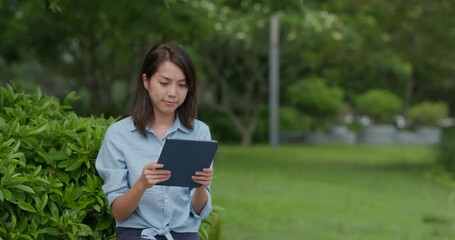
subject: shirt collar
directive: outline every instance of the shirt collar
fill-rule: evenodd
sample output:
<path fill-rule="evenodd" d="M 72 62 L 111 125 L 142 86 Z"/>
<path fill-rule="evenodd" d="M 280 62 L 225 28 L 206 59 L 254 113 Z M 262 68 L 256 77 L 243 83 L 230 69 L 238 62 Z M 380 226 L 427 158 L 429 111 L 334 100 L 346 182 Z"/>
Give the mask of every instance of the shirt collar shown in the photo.
<path fill-rule="evenodd" d="M 177 130 L 178 129 L 186 133 L 189 133 L 191 130 L 187 128 L 181 123 L 180 119 L 177 113 L 177 115 L 176 119 L 171 127 L 169 132 L 172 132 Z M 132 133 L 132 131 L 136 131 L 138 130 L 133 121 L 132 116 L 131 118 L 130 116 L 131 120 L 129 124 L 129 129 Z M 146 131 L 151 132 L 151 131 L 150 127 L 146 127 Z"/>
<path fill-rule="evenodd" d="M 171 127 L 169 132 L 173 132 L 179 129 L 180 130 L 186 133 L 189 133 L 190 131 L 191 130 L 183 126 L 183 124 L 182 124 L 178 115 L 178 113 L 176 119 Z"/>

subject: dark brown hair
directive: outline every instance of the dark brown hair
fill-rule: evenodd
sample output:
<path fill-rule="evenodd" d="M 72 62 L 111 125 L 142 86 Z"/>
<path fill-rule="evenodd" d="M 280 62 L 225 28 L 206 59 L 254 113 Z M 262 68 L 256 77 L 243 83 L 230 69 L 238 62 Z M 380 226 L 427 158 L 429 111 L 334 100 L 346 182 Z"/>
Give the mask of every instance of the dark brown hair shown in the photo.
<path fill-rule="evenodd" d="M 197 80 L 196 71 L 192 60 L 188 53 L 179 45 L 174 43 L 167 43 L 154 46 L 147 54 L 143 62 L 140 74 L 139 74 L 136 93 L 132 111 L 132 116 L 135 126 L 144 137 L 146 137 L 146 127 L 154 120 L 153 106 L 148 93 L 144 86 L 142 76 L 144 73 L 149 80 L 157 70 L 160 65 L 165 61 L 169 61 L 173 63 L 181 69 L 184 75 L 188 89 L 187 95 L 182 105 L 176 109 L 179 119 L 184 126 L 189 129 L 193 129 L 192 120 L 197 117 Z"/>

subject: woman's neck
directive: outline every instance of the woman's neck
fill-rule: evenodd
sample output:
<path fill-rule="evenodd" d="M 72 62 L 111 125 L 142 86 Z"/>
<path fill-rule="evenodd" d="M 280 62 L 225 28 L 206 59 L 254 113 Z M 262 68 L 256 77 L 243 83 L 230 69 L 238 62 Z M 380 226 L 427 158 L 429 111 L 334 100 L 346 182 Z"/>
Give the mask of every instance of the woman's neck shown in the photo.
<path fill-rule="evenodd" d="M 170 115 L 155 115 L 151 125 L 151 128 L 158 138 L 161 140 L 165 137 L 165 135 L 169 129 L 170 129 L 173 124 L 175 120 L 176 115 L 174 114 L 175 115 L 168 114 Z"/>

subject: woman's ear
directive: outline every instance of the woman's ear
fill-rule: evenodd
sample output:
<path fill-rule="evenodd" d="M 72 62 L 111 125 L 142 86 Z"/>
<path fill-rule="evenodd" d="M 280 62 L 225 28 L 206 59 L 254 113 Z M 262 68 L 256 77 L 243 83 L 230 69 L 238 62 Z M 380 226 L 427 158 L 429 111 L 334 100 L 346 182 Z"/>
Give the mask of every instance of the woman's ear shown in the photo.
<path fill-rule="evenodd" d="M 144 73 L 143 75 L 142 73 L 142 78 L 144 86 L 148 91 L 149 83 L 149 79 L 147 79 L 147 75 Z"/>

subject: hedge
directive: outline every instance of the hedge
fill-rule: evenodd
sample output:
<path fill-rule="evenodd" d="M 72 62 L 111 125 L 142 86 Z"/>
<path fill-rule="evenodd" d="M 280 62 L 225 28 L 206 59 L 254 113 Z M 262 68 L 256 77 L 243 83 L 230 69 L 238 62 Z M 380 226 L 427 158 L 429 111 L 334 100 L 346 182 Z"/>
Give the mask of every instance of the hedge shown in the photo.
<path fill-rule="evenodd" d="M 115 222 L 111 215 L 107 201 L 101 189 L 102 179 L 98 176 L 94 165 L 106 128 L 117 119 L 100 117 L 80 117 L 73 110 L 70 104 L 79 97 L 73 92 L 69 93 L 62 102 L 55 97 L 44 95 L 38 87 L 33 93 L 26 93 L 22 87 L 8 85 L 0 88 L 0 165 L 0 239 L 115 239 Z M 219 238 L 219 228 L 221 207 L 215 207 L 215 211 L 203 222 L 199 233 L 203 239 Z"/>

